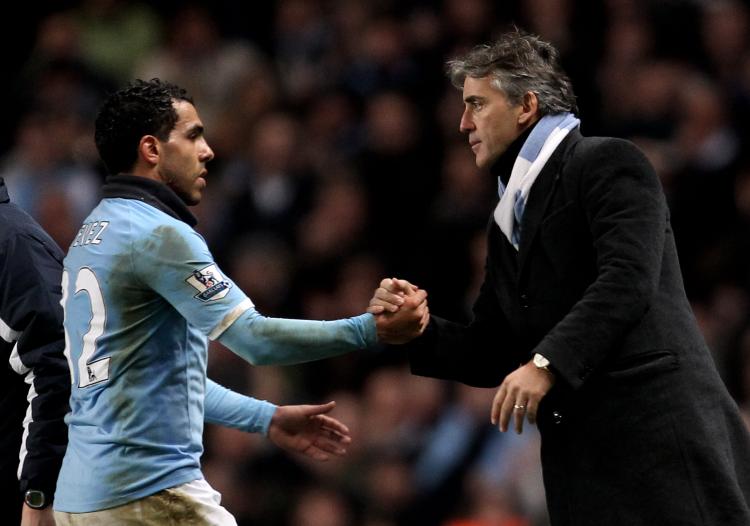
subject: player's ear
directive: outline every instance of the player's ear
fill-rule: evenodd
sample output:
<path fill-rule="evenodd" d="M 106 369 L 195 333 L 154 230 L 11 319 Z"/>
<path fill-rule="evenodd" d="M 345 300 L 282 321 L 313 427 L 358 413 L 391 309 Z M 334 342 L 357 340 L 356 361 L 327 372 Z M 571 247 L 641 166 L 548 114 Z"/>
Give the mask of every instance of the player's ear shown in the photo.
<path fill-rule="evenodd" d="M 160 145 L 158 139 L 152 135 L 145 135 L 140 140 L 138 149 L 139 157 L 151 165 L 154 165 L 158 163 L 160 154 Z"/>
<path fill-rule="evenodd" d="M 532 122 L 538 111 L 538 100 L 536 95 L 534 92 L 528 91 L 524 95 L 521 105 L 521 112 L 518 117 L 519 124 L 525 124 Z"/>

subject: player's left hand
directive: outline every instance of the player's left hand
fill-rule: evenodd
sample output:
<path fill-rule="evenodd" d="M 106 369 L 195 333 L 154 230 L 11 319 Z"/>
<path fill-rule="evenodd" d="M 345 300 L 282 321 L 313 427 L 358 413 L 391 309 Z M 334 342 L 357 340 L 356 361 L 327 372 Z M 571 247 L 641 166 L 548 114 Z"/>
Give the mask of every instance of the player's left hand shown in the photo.
<path fill-rule="evenodd" d="M 41 510 L 34 509 L 24 504 L 23 506 L 22 515 L 21 526 L 55 526 L 54 516 L 52 507 L 49 506 Z"/>
<path fill-rule="evenodd" d="M 509 421 L 513 417 L 516 432 L 520 434 L 523 429 L 524 418 L 526 417 L 531 425 L 535 423 L 539 404 L 542 399 L 553 386 L 555 378 L 553 373 L 536 367 L 532 362 L 529 362 L 505 377 L 494 398 L 491 411 L 491 421 L 493 425 L 499 425 L 500 431 L 504 432 L 508 429 Z"/>
<path fill-rule="evenodd" d="M 301 453 L 313 459 L 320 461 L 326 461 L 333 455 L 342 456 L 346 454 L 345 446 L 351 443 L 350 431 L 343 423 L 326 415 L 336 406 L 334 401 L 321 405 L 293 405 L 277 407 L 270 424 L 268 434 L 268 438 L 279 447 L 288 451 Z"/>

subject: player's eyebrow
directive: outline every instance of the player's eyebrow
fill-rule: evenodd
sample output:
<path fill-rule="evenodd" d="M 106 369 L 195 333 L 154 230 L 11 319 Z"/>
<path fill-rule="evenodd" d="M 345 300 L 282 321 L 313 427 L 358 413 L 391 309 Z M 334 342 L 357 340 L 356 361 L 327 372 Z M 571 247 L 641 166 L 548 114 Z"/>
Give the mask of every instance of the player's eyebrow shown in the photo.
<path fill-rule="evenodd" d="M 476 103 L 478 102 L 482 102 L 486 99 L 485 98 L 477 95 L 471 95 L 465 98 L 464 97 L 464 102 L 470 104 Z"/>
<path fill-rule="evenodd" d="M 198 137 L 204 135 L 205 129 L 203 125 L 201 124 L 195 124 L 191 126 L 186 130 L 186 134 L 189 136 Z"/>

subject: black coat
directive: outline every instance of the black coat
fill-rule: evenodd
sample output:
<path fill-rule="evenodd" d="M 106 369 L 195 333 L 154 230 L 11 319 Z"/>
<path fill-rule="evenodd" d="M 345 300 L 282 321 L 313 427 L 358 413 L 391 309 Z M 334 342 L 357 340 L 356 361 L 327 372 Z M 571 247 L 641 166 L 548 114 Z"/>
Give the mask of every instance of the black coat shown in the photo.
<path fill-rule="evenodd" d="M 630 142 L 608 138 L 584 138 L 575 129 L 553 153 L 531 190 L 522 222 L 520 250 L 516 252 L 494 222 L 490 221 L 485 279 L 474 308 L 474 320 L 467 328 L 433 316 L 425 335 L 408 345 L 414 374 L 457 380 L 476 386 L 492 387 L 538 352 L 549 359 L 558 381 L 539 406 L 538 424 L 542 437 L 542 461 L 549 512 L 553 526 L 750 526 L 750 439 L 735 404 L 726 391 L 700 333 L 685 294 L 665 199 L 657 177 L 643 154 Z"/>

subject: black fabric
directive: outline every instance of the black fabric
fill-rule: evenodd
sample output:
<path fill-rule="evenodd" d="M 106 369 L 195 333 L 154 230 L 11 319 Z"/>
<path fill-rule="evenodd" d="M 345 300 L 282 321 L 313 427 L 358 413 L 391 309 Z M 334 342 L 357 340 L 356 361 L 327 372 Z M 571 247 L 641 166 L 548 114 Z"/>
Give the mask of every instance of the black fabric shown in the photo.
<path fill-rule="evenodd" d="M 164 184 L 144 177 L 120 174 L 120 175 L 108 176 L 102 189 L 103 198 L 119 198 L 136 199 L 144 202 L 183 222 L 194 228 L 197 224 L 197 219 L 192 213 L 187 206 L 173 190 Z"/>
<path fill-rule="evenodd" d="M 23 499 L 22 494 L 18 492 L 18 481 L 15 477 L 15 472 L 11 471 L 8 476 L 3 475 L 0 481 L 0 508 L 3 514 L 2 523 L 11 526 L 15 526 L 21 524 L 21 518 Z"/>
<path fill-rule="evenodd" d="M 21 445 L 23 420 L 28 406 L 29 385 L 23 379 L 32 379 L 36 395 L 31 402 L 31 421 L 25 445 L 26 451 L 20 482 L 15 480 L 15 489 L 19 494 L 28 489 L 42 490 L 51 497 L 54 493 L 57 477 L 67 443 L 67 428 L 62 418 L 67 413 L 70 390 L 70 374 L 64 354 L 63 312 L 60 303 L 63 252 L 31 217 L 9 201 L 5 183 L 0 178 L 0 318 L 5 328 L 0 341 L 0 352 L 4 357 L 0 383 L 0 409 L 4 415 L 0 427 L 0 464 L 3 484 L 8 485 L 17 472 Z M 14 348 L 20 361 L 16 368 L 11 368 L 9 361 Z"/>
<path fill-rule="evenodd" d="M 550 158 L 532 188 L 523 218 L 521 243 L 517 254 L 491 219 L 488 230 L 488 252 L 485 279 L 474 307 L 474 321 L 466 327 L 433 316 L 427 334 L 408 346 L 413 373 L 457 380 L 476 386 L 495 386 L 537 351 L 549 359 L 558 379 L 539 407 L 538 424 L 542 437 L 542 461 L 549 512 L 553 526 L 645 526 L 676 524 L 683 526 L 747 526 L 750 522 L 750 438 L 736 406 L 719 377 L 686 298 L 665 199 L 658 178 L 643 154 L 630 142 L 608 138 L 583 138 L 577 130 L 571 132 Z"/>

